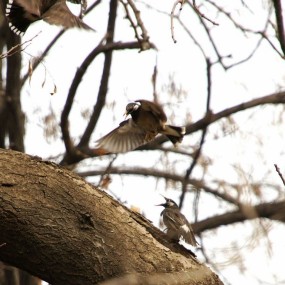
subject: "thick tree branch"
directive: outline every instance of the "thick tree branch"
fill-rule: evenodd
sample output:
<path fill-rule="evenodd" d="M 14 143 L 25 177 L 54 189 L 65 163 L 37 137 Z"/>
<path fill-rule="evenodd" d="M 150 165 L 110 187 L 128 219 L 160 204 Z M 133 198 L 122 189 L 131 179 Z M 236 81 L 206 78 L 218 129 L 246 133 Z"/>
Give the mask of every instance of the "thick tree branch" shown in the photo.
<path fill-rule="evenodd" d="M 219 120 L 230 116 L 241 111 L 244 111 L 258 106 L 262 106 L 268 104 L 285 104 L 285 91 L 276 93 L 257 98 L 234 106 L 214 114 L 212 112 L 211 116 L 208 115 L 192 124 L 186 126 L 186 134 L 190 134 L 202 129 L 214 123 Z M 156 149 L 156 145 L 160 145 L 168 140 L 163 136 L 159 136 L 150 143 L 137 149 L 138 150 L 149 150 Z"/>
<path fill-rule="evenodd" d="M 203 271 L 196 271 L 195 277 L 190 276 L 188 272 L 171 273 L 161 274 L 154 274 L 146 276 L 139 274 L 129 274 L 122 277 L 116 278 L 103 282 L 97 285 L 143 285 L 153 285 L 162 284 L 166 285 L 181 284 L 192 284 L 199 281 L 203 284 L 208 284 L 208 281 L 207 281 Z M 209 282 L 211 282 L 211 276 L 209 276 Z M 223 284 L 221 281 L 219 284 Z"/>
<path fill-rule="evenodd" d="M 285 92 L 279 92 L 252 100 L 244 103 L 242 103 L 214 114 L 208 115 L 194 123 L 186 126 L 186 134 L 190 134 L 205 128 L 219 120 L 230 116 L 234 114 L 251 108 L 268 104 L 285 104 Z M 93 149 L 88 146 L 81 148 L 77 148 L 76 152 L 65 156 L 65 157 L 61 163 L 63 165 L 69 165 L 80 162 L 82 160 L 88 157 L 97 157 L 102 155 L 101 151 L 97 149 Z M 156 138 L 151 142 L 136 149 L 135 151 L 146 150 L 153 150 L 162 149 L 161 145 L 167 141 L 166 137 L 161 135 Z M 133 48 L 139 48 L 139 43 L 135 42 L 129 43 L 114 43 L 109 45 L 105 45 L 103 49 L 107 49 L 114 45 L 116 49 Z"/>
<path fill-rule="evenodd" d="M 280 202 L 265 203 L 254 206 L 249 205 L 245 207 L 240 207 L 240 209 L 236 211 L 230 212 L 203 220 L 193 224 L 194 231 L 198 234 L 206 230 L 214 229 L 221 226 L 232 224 L 240 222 L 247 220 L 258 218 L 267 218 L 273 220 L 279 221 L 285 223 L 285 201 L 278 201 Z"/>
<path fill-rule="evenodd" d="M 0 244 L 7 243 L 1 247 L 0 259 L 38 276 L 54 285 L 63 284 L 94 284 L 132 272 L 136 272 L 146 276 L 156 273 L 171 273 L 188 272 L 189 282 L 179 282 L 174 284 L 201 284 L 202 280 L 204 284 L 221 284 L 220 279 L 206 267 L 198 262 L 188 250 L 178 244 L 169 242 L 165 234 L 153 226 L 145 218 L 121 205 L 105 193 L 91 186 L 81 178 L 69 171 L 61 168 L 54 164 L 13 151 L 0 150 L 0 214 L 1 218 L 0 229 Z M 204 272 L 201 278 L 196 278 L 198 273 Z"/>

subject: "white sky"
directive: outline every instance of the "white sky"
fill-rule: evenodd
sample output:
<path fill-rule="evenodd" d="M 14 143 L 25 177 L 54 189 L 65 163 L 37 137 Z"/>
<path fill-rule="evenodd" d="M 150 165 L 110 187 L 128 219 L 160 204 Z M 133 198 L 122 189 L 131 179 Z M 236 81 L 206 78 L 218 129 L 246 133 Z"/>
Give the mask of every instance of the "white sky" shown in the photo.
<path fill-rule="evenodd" d="M 170 33 L 170 19 L 163 15 L 159 15 L 141 5 L 141 15 L 152 41 L 157 45 L 159 52 L 150 51 L 139 53 L 137 51 L 115 52 L 108 95 L 108 103 L 116 103 L 111 120 L 107 108 L 94 133 L 94 141 L 117 125 L 122 120 L 125 106 L 128 101 L 141 98 L 152 99 L 151 77 L 155 63 L 158 62 L 158 86 L 166 84 L 171 73 L 174 77 L 176 84 L 182 86 L 187 93 L 187 101 L 180 101 L 165 107 L 166 114 L 175 111 L 174 123 L 178 125 L 189 122 L 189 118 L 185 118 L 186 107 L 191 113 L 192 121 L 202 117 L 205 111 L 206 89 L 205 66 L 201 53 L 175 21 L 175 31 L 178 44 L 173 44 Z M 31 83 L 24 86 L 22 101 L 24 110 L 29 114 L 26 136 L 26 153 L 46 157 L 64 152 L 64 146 L 60 140 L 52 141 L 48 144 L 43 138 L 42 117 L 50 112 L 50 107 L 55 113 L 58 121 L 74 73 L 82 61 L 103 36 L 108 8 L 108 1 L 103 1 L 99 9 L 87 16 L 84 22 L 96 29 L 97 33 L 74 30 L 68 31 L 45 60 L 45 65 L 48 71 L 46 83 L 42 88 L 44 69 L 42 65 L 33 75 Z M 203 152 L 215 160 L 215 167 L 209 169 L 209 177 L 214 178 L 237 179 L 232 164 L 237 161 L 253 177 L 276 182 L 277 176 L 267 178 L 268 172 L 276 162 L 282 169 L 284 158 L 282 150 L 284 143 L 283 129 L 272 125 L 271 116 L 275 109 L 268 108 L 261 110 L 252 110 L 247 113 L 255 115 L 249 119 L 244 113 L 237 116 L 238 124 L 244 135 L 234 133 L 216 141 L 208 137 Z M 226 73 L 220 66 L 216 65 L 213 70 L 213 79 L 212 111 L 216 112 L 248 100 L 275 92 L 278 85 L 282 87 L 284 83 L 284 64 L 266 43 L 261 48 L 250 62 L 232 69 Z M 267 284 L 258 283 L 257 279 L 274 284 L 274 274 L 281 278 L 284 271 L 281 258 L 285 255 L 284 241 L 285 227 L 276 223 L 269 236 L 272 252 L 271 258 L 266 251 L 268 243 L 261 234 L 257 239 L 262 243 L 249 253 L 248 248 L 237 250 L 244 254 L 246 270 L 242 274 L 236 266 L 229 266 L 220 271 L 231 284 Z M 111 190 L 129 205 L 138 206 L 157 226 L 161 209 L 153 206 L 161 202 L 160 194 L 164 194 L 178 201 L 179 192 L 169 190 L 165 193 L 165 183 L 161 181 L 157 183 L 151 178 L 132 177 L 122 180 L 114 175 Z M 78 118 L 71 125 L 72 136 L 78 137 L 86 123 L 77 113 L 93 106 L 97 95 L 97 90 L 100 79 L 103 57 L 99 56 L 94 62 L 84 77 L 77 94 L 72 112 L 72 118 Z M 205 244 L 215 264 L 226 262 L 224 257 L 225 247 L 229 248 L 230 255 L 236 252 L 231 248 L 235 242 L 242 245 L 247 243 L 253 229 L 251 222 L 247 225 L 233 226 L 229 235 L 229 228 L 221 228 L 214 233 L 206 232 Z M 244 39 L 237 33 L 232 35 L 232 26 L 222 18 L 217 19 L 211 8 L 203 11 L 209 17 L 219 22 L 219 27 L 214 27 L 217 43 L 224 55 L 232 53 L 235 60 L 243 58 L 254 44 L 252 38 Z M 38 22 L 32 25 L 24 36 L 23 41 L 31 38 L 40 31 L 42 32 L 25 51 L 35 56 L 41 52 L 59 30 L 42 22 Z M 199 21 L 189 8 L 185 7 L 181 12 L 181 16 L 193 33 L 204 43 L 208 52 L 212 54 L 206 40 L 205 34 L 201 32 Z M 258 3 L 251 3 L 254 12 L 259 13 L 259 17 L 248 12 L 240 16 L 244 24 L 257 29 L 261 28 L 265 8 Z M 199 213 L 201 218 L 225 211 L 217 202 L 202 195 Z M 124 39 L 133 40 L 133 35 L 126 20 L 122 21 L 124 12 L 121 6 L 118 19 L 119 28 L 116 32 L 116 40 Z M 146 161 L 146 154 L 129 153 L 120 156 L 115 165 L 139 160 L 142 164 L 151 166 L 152 161 Z M 220 1 L 234 16 L 238 17 L 239 1 Z M 167 0 L 162 1 L 146 1 L 170 13 L 174 1 Z M 97 160 L 82 162 L 82 169 L 107 165 L 107 161 Z M 188 207 L 192 204 L 193 194 L 187 195 L 183 211 L 191 221 L 191 211 Z M 159 88 L 161 103 L 167 103 L 166 93 Z M 257 151 L 255 146 L 258 142 L 256 135 L 262 137 L 263 146 Z M 185 139 L 191 144 L 200 137 L 195 135 Z M 53 96 L 48 95 L 53 89 L 53 82 L 57 87 L 57 93 Z M 178 169 L 185 169 L 189 162 L 179 165 Z M 153 158 L 157 153 L 146 153 Z M 198 168 L 193 175 L 200 176 Z"/>

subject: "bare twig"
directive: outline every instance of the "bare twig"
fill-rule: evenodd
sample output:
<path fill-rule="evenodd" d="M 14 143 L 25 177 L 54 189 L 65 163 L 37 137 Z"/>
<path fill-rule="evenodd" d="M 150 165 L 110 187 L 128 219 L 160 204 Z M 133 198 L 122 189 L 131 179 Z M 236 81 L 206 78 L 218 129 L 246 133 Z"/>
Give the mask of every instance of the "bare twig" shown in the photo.
<path fill-rule="evenodd" d="M 42 61 L 43 59 L 48 53 L 55 44 L 61 37 L 66 31 L 65 28 L 58 33 L 48 45 L 40 56 L 36 57 L 33 64 L 33 69 L 35 70 Z M 86 13 L 84 10 L 84 16 L 86 15 L 93 10 L 96 6 L 100 4 L 102 0 L 96 0 L 86 11 Z M 29 76 L 29 75 L 27 72 L 23 77 L 21 81 L 21 82 L 22 87 L 25 83 Z M 83 6 L 86 5 L 84 4 L 85 0 L 82 0 Z"/>
<path fill-rule="evenodd" d="M 156 59 L 156 63 L 153 70 L 152 78 L 151 78 L 153 89 L 153 96 L 154 100 L 153 101 L 158 103 L 157 85 L 157 78 L 158 72 L 158 68 L 157 57 Z"/>
<path fill-rule="evenodd" d="M 9 49 L 7 52 L 0 55 L 0 60 L 1 60 L 7 57 L 14 55 L 14 54 L 25 50 L 31 43 L 40 33 L 40 32 L 30 39 L 25 41 L 25 42 L 18 44 Z"/>
<path fill-rule="evenodd" d="M 212 20 L 206 16 L 204 15 L 206 14 L 201 13 L 199 9 L 196 4 L 196 2 L 197 1 L 193 0 L 193 6 L 194 10 L 200 17 L 205 19 L 214 25 L 219 25 L 218 23 Z"/>
<path fill-rule="evenodd" d="M 141 51 L 147 50 L 150 49 L 150 45 L 148 33 L 140 16 L 140 12 L 136 7 L 133 1 L 131 0 L 126 0 L 126 3 L 122 0 L 120 0 L 120 1 L 124 7 L 126 13 L 126 17 L 129 21 L 134 31 L 136 39 L 141 43 Z M 133 20 L 130 12 L 128 7 L 131 7 L 131 11 L 132 10 L 135 17 L 135 21 Z M 137 29 L 140 28 L 140 31 Z"/>
<path fill-rule="evenodd" d="M 277 164 L 274 164 L 276 171 L 278 174 L 284 186 L 285 186 L 285 181 L 283 176 L 281 172 L 280 173 L 280 169 Z"/>
<path fill-rule="evenodd" d="M 115 161 L 117 157 L 117 155 L 115 155 L 111 160 L 109 163 L 108 167 L 106 168 L 104 173 L 102 174 L 98 183 L 96 187 L 100 187 L 105 188 L 102 184 L 105 184 L 103 183 L 104 181 L 104 180 L 108 179 L 110 173 L 111 167 L 112 169 L 113 164 Z"/>
<path fill-rule="evenodd" d="M 183 5 L 185 2 L 185 0 L 177 0 L 174 4 L 172 9 L 171 12 L 171 35 L 174 43 L 177 43 L 177 40 L 175 39 L 174 30 L 174 25 L 173 21 L 175 16 L 174 14 L 176 7 L 176 6 L 180 4 L 181 5 L 179 11 L 181 11 L 183 7 Z"/>

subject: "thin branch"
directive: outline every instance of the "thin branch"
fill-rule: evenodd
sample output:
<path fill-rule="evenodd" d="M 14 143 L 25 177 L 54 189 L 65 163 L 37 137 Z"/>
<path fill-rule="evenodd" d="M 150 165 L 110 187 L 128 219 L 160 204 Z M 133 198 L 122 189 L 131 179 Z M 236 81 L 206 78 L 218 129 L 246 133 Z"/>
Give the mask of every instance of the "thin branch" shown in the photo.
<path fill-rule="evenodd" d="M 96 104 L 94 105 L 93 112 L 77 147 L 84 147 L 88 145 L 91 136 L 97 123 L 102 111 L 104 105 L 105 105 L 108 88 L 108 83 L 109 83 L 112 60 L 113 49 L 109 49 L 109 50 L 105 52 L 105 57 L 101 79 L 99 89 L 98 91 Z M 118 2 L 114 0 L 110 2 L 110 8 L 109 17 L 107 26 L 106 37 L 106 45 L 111 44 L 114 42 L 115 25 L 117 16 L 117 12 Z M 90 62 L 88 65 L 93 61 L 96 56 L 95 53 L 93 58 L 92 54 L 90 58 Z M 76 82 L 76 90 L 81 80 Z"/>
<path fill-rule="evenodd" d="M 276 172 L 277 172 L 284 186 L 285 186 L 285 181 L 283 176 L 281 172 L 280 173 L 280 169 L 277 164 L 274 164 Z"/>
<path fill-rule="evenodd" d="M 277 27 L 277 33 L 280 46 L 283 52 L 283 59 L 285 56 L 285 33 L 283 16 L 282 1 L 280 0 L 273 0 L 273 1 L 275 12 Z"/>
<path fill-rule="evenodd" d="M 36 57 L 34 57 L 33 65 L 33 69 L 34 71 L 43 60 L 51 49 L 63 34 L 64 34 L 65 30 L 61 30 L 53 39 L 48 45 L 40 56 Z M 21 81 L 21 86 L 23 86 L 28 78 L 30 77 L 29 70 L 23 77 Z"/>
<path fill-rule="evenodd" d="M 136 175 L 141 176 L 154 177 L 181 183 L 185 180 L 185 177 L 176 174 L 158 170 L 157 169 L 141 168 L 137 167 L 125 168 L 112 167 L 108 170 L 109 174 L 122 175 Z M 210 194 L 221 199 L 222 200 L 234 205 L 235 207 L 240 205 L 234 197 L 227 193 L 223 193 L 217 190 L 215 190 L 205 185 L 202 181 L 194 179 L 188 179 L 187 182 L 188 185 L 192 185 L 196 189 L 201 189 Z M 100 176 L 106 172 L 105 167 L 104 169 L 94 170 L 83 172 L 76 173 L 81 177 Z"/>
<path fill-rule="evenodd" d="M 43 52 L 39 57 L 35 57 L 35 59 L 33 63 L 33 69 L 34 71 L 43 60 L 51 49 L 55 44 L 61 37 L 66 31 L 65 28 L 58 33 L 48 45 Z M 100 4 L 102 0 L 97 0 L 84 12 L 84 16 L 91 12 L 96 6 Z M 21 86 L 23 86 L 28 78 L 29 78 L 29 72 L 27 72 L 23 77 L 21 81 Z"/>
<path fill-rule="evenodd" d="M 201 44 L 196 39 L 184 23 L 180 18 L 177 18 L 177 20 L 184 30 L 192 40 L 194 43 L 196 45 L 203 55 L 205 59 L 207 58 L 206 53 L 203 48 Z"/>
<path fill-rule="evenodd" d="M 9 57 L 15 54 L 25 50 L 32 42 L 40 33 L 39 33 L 35 35 L 35 36 L 30 39 L 25 41 L 25 42 L 17 44 L 9 49 L 6 53 L 0 54 L 0 60 L 5 59 L 3 58 Z"/>
<path fill-rule="evenodd" d="M 148 33 L 140 16 L 140 12 L 137 8 L 135 4 L 132 0 L 126 0 L 126 3 L 122 0 L 120 0 L 120 1 L 124 7 L 126 13 L 126 17 L 129 21 L 134 31 L 136 39 L 141 43 L 141 50 L 139 51 L 142 51 L 150 49 L 150 45 Z M 131 8 L 135 17 L 136 22 L 133 20 L 130 12 L 128 7 L 132 7 Z M 138 28 L 140 28 L 140 32 L 139 33 Z"/>
<path fill-rule="evenodd" d="M 269 44 L 276 52 L 283 60 L 285 58 L 284 54 L 281 53 L 275 46 L 272 42 L 265 34 L 266 33 L 260 33 L 262 36 Z"/>
<path fill-rule="evenodd" d="M 197 1 L 193 0 L 193 4 L 194 10 L 200 17 L 205 19 L 214 25 L 218 26 L 219 24 L 216 22 L 212 20 L 206 16 L 204 15 L 206 14 L 201 13 L 201 12 L 198 7 L 197 8 L 196 2 Z"/>
<path fill-rule="evenodd" d="M 97 185 L 96 186 L 96 187 L 100 187 L 105 188 L 102 184 L 104 184 L 104 180 L 106 180 L 110 173 L 111 167 L 112 169 L 113 164 L 117 158 L 117 155 L 115 155 L 111 160 L 108 165 L 103 174 L 102 174 L 100 179 Z"/>
<path fill-rule="evenodd" d="M 183 7 L 183 5 L 185 2 L 185 0 L 176 0 L 173 5 L 173 7 L 171 11 L 170 17 L 171 23 L 171 35 L 174 43 L 177 43 L 177 41 L 174 34 L 174 19 L 175 15 L 174 15 L 176 7 L 180 4 L 181 5 L 179 11 L 181 11 Z"/>
<path fill-rule="evenodd" d="M 202 134 L 199 147 L 195 154 L 195 155 L 190 166 L 187 170 L 185 176 L 185 181 L 188 180 L 192 173 L 194 168 L 195 167 L 200 156 L 202 151 L 202 147 L 205 141 L 205 139 L 207 131 L 207 127 L 205 127 L 202 132 Z M 209 59 L 206 60 L 207 66 L 207 91 L 206 112 L 206 117 L 211 115 L 210 107 L 211 95 L 211 85 L 212 87 L 211 80 L 211 69 L 212 65 Z M 186 183 L 182 183 L 182 192 L 180 198 L 179 206 L 180 210 L 182 208 L 187 189 L 187 187 Z M 194 210 L 196 206 L 197 208 L 197 204 L 194 204 Z M 197 198 L 193 200 L 195 201 L 199 198 Z M 198 193 L 197 191 L 197 195 L 199 195 Z"/>

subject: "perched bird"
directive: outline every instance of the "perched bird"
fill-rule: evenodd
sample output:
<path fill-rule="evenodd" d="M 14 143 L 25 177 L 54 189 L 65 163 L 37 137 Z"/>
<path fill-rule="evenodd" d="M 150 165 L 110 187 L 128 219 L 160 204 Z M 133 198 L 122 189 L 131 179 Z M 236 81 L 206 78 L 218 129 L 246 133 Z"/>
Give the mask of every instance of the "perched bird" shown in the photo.
<path fill-rule="evenodd" d="M 184 241 L 193 246 L 196 247 L 199 245 L 195 238 L 192 227 L 191 226 L 184 215 L 180 212 L 178 205 L 172 200 L 168 198 L 164 197 L 166 201 L 165 203 L 156 206 L 162 206 L 166 208 L 161 212 L 161 215 L 163 219 L 163 223 L 165 224 L 166 228 L 166 233 L 171 239 L 175 241 L 179 241 L 181 237 Z"/>
<path fill-rule="evenodd" d="M 165 134 L 168 138 L 175 146 L 182 141 L 185 131 L 185 127 L 179 127 L 168 125 L 166 125 L 167 118 L 161 106 L 150 101 L 144 100 L 137 100 L 134 102 L 127 104 L 125 115 L 131 115 L 131 118 L 120 123 L 119 127 L 118 127 L 97 141 L 97 147 L 105 150 L 111 153 L 121 153 L 130 151 L 153 140 L 158 133 Z"/>
<path fill-rule="evenodd" d="M 66 0 L 8 0 L 6 7 L 5 14 L 8 20 L 11 30 L 18 35 L 23 35 L 31 24 L 36 21 L 40 20 L 44 20 L 50 24 L 63 26 L 65 28 L 70 28 L 75 27 L 87 29 L 92 29 L 87 25 L 79 18 L 73 14 L 69 9 L 66 3 Z M 68 1 L 76 4 L 80 4 L 82 0 L 68 0 Z"/>

